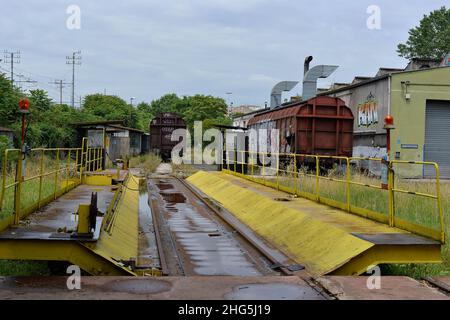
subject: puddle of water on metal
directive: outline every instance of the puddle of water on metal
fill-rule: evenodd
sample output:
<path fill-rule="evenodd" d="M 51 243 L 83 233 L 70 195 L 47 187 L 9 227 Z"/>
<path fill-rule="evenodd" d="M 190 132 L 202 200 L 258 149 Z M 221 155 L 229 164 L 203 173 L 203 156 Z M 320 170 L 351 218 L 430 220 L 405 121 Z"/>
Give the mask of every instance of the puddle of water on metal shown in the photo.
<path fill-rule="evenodd" d="M 149 199 L 147 187 L 146 185 L 140 187 L 139 198 L 139 233 L 143 236 L 145 240 L 139 241 L 139 257 L 138 261 L 144 261 L 150 264 L 155 267 L 159 267 L 159 260 L 158 251 L 156 243 L 156 238 L 153 229 L 153 218 L 150 207 L 148 201 Z"/>
<path fill-rule="evenodd" d="M 159 280 L 151 279 L 144 279 L 146 280 L 138 279 L 129 279 L 125 280 L 118 280 L 102 285 L 105 289 L 118 292 L 124 292 L 140 294 L 146 294 L 159 293 L 167 291 L 171 289 L 171 284 L 168 282 Z"/>

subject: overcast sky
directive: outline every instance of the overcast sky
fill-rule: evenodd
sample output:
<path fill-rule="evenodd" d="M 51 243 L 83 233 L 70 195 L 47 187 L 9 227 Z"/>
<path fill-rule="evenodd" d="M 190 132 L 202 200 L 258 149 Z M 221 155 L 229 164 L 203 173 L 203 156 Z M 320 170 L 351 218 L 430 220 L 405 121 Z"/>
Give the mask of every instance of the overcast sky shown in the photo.
<path fill-rule="evenodd" d="M 21 63 L 17 65 L 16 72 L 39 82 L 34 86 L 48 90 L 52 98 L 59 99 L 57 86 L 48 84 L 56 79 L 71 81 L 71 68 L 66 64 L 65 57 L 73 51 L 82 50 L 82 65 L 76 69 L 76 97 L 99 92 L 118 95 L 128 101 L 135 96 L 135 102 L 150 101 L 168 93 L 176 93 L 180 95 L 207 94 L 223 97 L 235 105 L 246 104 L 262 105 L 269 100 L 270 90 L 278 80 L 302 80 L 304 56 L 314 55 L 313 64 L 333 64 L 341 66 L 330 78 L 322 82 L 321 86 L 334 82 L 350 82 L 356 75 L 373 76 L 380 67 L 404 67 L 408 62 L 396 55 L 396 46 L 407 39 L 409 29 L 417 25 L 423 15 L 449 2 L 434 0 L 333 0 L 197 0 L 182 1 L 166 0 L 78 1 L 23 0 L 3 2 L 0 9 L 0 50 L 21 50 Z M 70 15 L 66 13 L 67 7 L 74 4 L 81 8 L 81 29 L 67 29 L 66 22 Z M 381 30 L 370 30 L 367 26 L 369 5 L 377 5 L 381 10 Z M 70 101 L 70 89 L 68 85 L 64 92 L 64 100 Z M 9 65 L 1 62 L 1 71 L 9 71 Z M 301 84 L 289 94 L 301 93 Z M 23 85 L 23 89 L 34 88 L 29 85 Z"/>

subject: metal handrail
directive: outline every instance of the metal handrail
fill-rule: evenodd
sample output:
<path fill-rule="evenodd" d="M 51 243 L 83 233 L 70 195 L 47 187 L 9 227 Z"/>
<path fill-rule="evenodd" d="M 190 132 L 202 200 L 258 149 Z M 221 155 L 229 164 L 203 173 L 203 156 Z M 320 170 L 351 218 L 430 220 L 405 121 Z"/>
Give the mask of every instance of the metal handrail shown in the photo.
<path fill-rule="evenodd" d="M 303 191 L 300 192 L 320 202 L 325 202 L 329 205 L 336 206 L 341 209 L 345 207 L 348 212 L 358 213 L 365 210 L 351 205 L 351 186 L 358 186 L 370 188 L 378 190 L 386 190 L 380 185 L 376 185 L 352 180 L 350 169 L 350 164 L 356 160 L 361 160 L 379 162 L 381 166 L 385 163 L 388 167 L 388 183 L 387 187 L 388 197 L 388 216 L 387 223 L 391 226 L 397 226 L 396 213 L 396 209 L 394 205 L 395 194 L 398 193 L 424 197 L 435 200 L 437 204 L 440 228 L 440 235 L 438 240 L 445 244 L 445 231 L 444 218 L 440 185 L 439 166 L 436 162 L 414 161 L 404 161 L 396 160 L 386 161 L 381 158 L 330 156 L 299 154 L 278 153 L 233 150 L 235 151 L 229 151 L 225 160 L 227 171 L 236 175 L 242 176 L 250 180 L 261 183 L 267 186 L 271 186 L 279 190 L 283 187 L 284 190 L 299 195 L 298 185 L 297 181 L 299 177 L 305 176 L 315 178 L 315 189 L 314 193 Z M 392 166 L 395 164 L 429 165 L 434 166 L 436 175 L 436 194 L 431 194 L 402 189 L 394 187 L 395 173 Z M 321 196 L 321 190 L 320 181 L 323 180 L 346 184 L 346 201 L 345 202 L 325 198 Z M 345 162 L 346 168 L 345 178 L 334 178 L 320 175 L 320 164 L 322 160 L 329 160 Z M 297 159 L 308 159 L 315 172 L 306 173 L 298 171 L 297 164 Z M 280 185 L 280 173 L 292 175 L 295 180 L 293 189 L 286 187 Z M 271 165 L 270 170 L 274 170 L 273 175 L 276 180 L 275 182 L 271 182 L 266 178 L 266 174 L 269 169 L 266 163 L 266 158 L 275 157 L 276 163 Z M 293 169 L 280 169 L 280 157 L 284 157 L 293 163 Z M 259 168 L 261 173 L 262 179 L 254 176 L 255 168 Z M 420 227 L 413 231 L 421 234 Z M 239 173 L 237 169 L 238 165 L 242 166 Z M 245 174 L 244 166 L 247 166 L 247 174 Z M 228 154 L 233 154 L 233 157 L 229 158 Z M 372 211 L 377 214 L 383 214 L 380 212 Z M 258 165 L 258 159 L 262 162 Z M 233 170 L 229 169 L 233 166 Z"/>
<path fill-rule="evenodd" d="M 54 187 L 52 193 L 45 196 L 55 199 L 59 195 L 68 191 L 68 189 L 81 183 L 83 177 L 89 171 L 98 171 L 102 170 L 103 156 L 103 149 L 99 147 L 91 148 L 86 138 L 83 139 L 81 148 L 37 148 L 31 149 L 30 153 L 39 153 L 39 158 L 35 163 L 39 173 L 31 176 L 27 177 L 22 172 L 22 168 L 24 159 L 20 149 L 5 149 L 4 154 L 2 172 L 2 180 L 0 194 L 0 212 L 5 210 L 5 195 L 8 189 L 14 188 L 14 202 L 13 206 L 14 218 L 14 223 L 18 224 L 21 214 L 22 204 L 22 184 L 39 179 L 38 188 L 38 200 L 29 206 L 40 208 L 44 199 L 43 192 L 43 179 L 50 176 L 54 176 Z M 8 177 L 8 165 L 9 167 L 12 160 L 16 169 L 14 179 L 12 183 L 7 183 Z M 44 163 L 47 153 L 53 153 L 55 163 L 49 168 L 45 168 Z M 72 171 L 79 172 L 79 177 L 74 180 L 70 176 Z M 61 158 L 62 153 L 66 154 L 65 163 Z M 59 179 L 65 172 L 65 176 L 60 184 Z M 18 159 L 11 159 L 13 152 Z M 71 156 L 75 156 L 74 161 Z M 73 180 L 73 184 L 68 182 Z"/>

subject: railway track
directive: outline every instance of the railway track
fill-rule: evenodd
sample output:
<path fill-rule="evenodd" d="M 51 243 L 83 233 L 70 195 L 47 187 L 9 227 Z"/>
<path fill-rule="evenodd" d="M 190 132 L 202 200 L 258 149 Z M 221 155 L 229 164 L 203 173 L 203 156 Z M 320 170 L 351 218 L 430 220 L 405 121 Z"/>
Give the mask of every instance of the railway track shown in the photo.
<path fill-rule="evenodd" d="M 171 176 L 149 178 L 148 182 L 149 197 L 154 225 L 155 235 L 163 274 L 174 276 L 222 275 L 239 276 L 293 275 L 293 273 L 302 269 L 302 267 L 293 263 L 281 253 L 256 237 L 250 230 L 226 213 L 207 200 L 196 190 L 182 180 Z"/>

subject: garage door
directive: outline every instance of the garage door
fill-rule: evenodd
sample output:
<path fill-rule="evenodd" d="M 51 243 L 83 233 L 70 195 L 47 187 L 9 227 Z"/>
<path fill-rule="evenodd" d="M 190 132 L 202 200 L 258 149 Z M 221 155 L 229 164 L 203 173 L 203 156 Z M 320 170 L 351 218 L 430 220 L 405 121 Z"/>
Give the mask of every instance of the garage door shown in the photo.
<path fill-rule="evenodd" d="M 450 101 L 427 101 L 426 112 L 426 125 L 425 136 L 424 157 L 425 161 L 438 162 L 440 169 L 441 177 L 446 178 L 450 178 Z M 434 169 L 430 166 L 426 166 L 424 172 L 425 178 L 431 178 L 435 177 Z"/>

